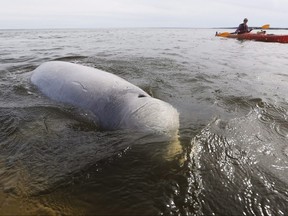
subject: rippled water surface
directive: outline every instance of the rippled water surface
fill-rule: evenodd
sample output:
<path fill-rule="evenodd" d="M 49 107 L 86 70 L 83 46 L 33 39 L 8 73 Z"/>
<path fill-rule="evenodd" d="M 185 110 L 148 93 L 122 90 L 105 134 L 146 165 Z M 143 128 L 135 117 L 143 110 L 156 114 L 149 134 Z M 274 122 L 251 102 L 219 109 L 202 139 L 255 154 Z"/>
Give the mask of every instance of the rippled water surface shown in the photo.
<path fill-rule="evenodd" d="M 0 214 L 26 215 L 35 214 L 154 215 L 285 215 L 288 211 L 288 59 L 286 44 L 241 41 L 214 37 L 215 31 L 211 29 L 97 29 L 93 30 L 0 30 Z M 160 135 L 129 131 L 101 131 L 85 113 L 77 108 L 54 102 L 40 94 L 30 82 L 31 71 L 44 62 L 53 60 L 67 61 L 101 69 L 115 74 L 142 88 L 153 96 L 173 105 L 180 114 L 179 138 L 175 140 L 168 140 Z M 288 32 L 270 32 L 284 35 Z"/>

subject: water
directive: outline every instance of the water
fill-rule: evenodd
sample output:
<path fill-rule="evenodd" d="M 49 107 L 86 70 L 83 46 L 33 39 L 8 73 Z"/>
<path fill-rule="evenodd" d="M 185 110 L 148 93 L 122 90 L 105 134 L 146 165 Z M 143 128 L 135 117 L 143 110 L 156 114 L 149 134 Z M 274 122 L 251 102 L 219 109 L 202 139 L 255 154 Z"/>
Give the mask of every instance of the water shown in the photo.
<path fill-rule="evenodd" d="M 0 149 L 0 214 L 26 215 L 31 214 L 54 214 L 162 215 L 285 215 L 288 211 L 288 96 L 288 61 L 286 44 L 268 43 L 216 38 L 212 29 L 89 29 L 85 30 L 0 30 Z M 39 93 L 29 82 L 32 70 L 42 63 L 51 60 L 68 61 L 108 71 L 126 79 L 156 97 L 173 105 L 180 113 L 179 141 L 183 151 L 173 151 L 173 142 L 155 134 L 132 133 L 128 131 L 101 131 L 83 111 L 50 100 Z M 166 151 L 172 148 L 168 157 Z"/>

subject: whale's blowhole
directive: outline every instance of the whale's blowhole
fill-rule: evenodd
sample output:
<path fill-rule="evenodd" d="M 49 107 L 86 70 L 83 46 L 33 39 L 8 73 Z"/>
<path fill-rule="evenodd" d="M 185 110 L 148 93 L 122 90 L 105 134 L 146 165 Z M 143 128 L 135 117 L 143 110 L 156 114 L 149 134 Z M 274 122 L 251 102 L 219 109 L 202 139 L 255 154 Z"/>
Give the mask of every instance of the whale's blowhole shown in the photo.
<path fill-rule="evenodd" d="M 138 97 L 139 98 L 145 97 L 147 96 L 143 94 L 139 94 Z"/>

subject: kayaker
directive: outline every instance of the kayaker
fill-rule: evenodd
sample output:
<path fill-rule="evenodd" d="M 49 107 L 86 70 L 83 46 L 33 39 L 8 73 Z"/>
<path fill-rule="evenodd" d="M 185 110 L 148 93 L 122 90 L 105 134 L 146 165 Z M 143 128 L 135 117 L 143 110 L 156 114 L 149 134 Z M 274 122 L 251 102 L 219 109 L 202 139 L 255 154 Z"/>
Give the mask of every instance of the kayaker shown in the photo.
<path fill-rule="evenodd" d="M 247 24 L 248 20 L 246 17 L 243 21 L 243 23 L 241 23 L 235 32 L 236 34 L 240 34 L 247 33 L 253 30 L 254 29 L 250 29 L 250 31 Z"/>

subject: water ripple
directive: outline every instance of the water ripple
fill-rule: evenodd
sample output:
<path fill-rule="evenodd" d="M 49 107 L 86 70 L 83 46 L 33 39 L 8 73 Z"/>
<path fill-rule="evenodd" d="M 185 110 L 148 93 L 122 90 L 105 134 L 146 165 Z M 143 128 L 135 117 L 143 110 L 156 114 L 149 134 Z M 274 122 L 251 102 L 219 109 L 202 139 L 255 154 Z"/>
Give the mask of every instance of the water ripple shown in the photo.
<path fill-rule="evenodd" d="M 240 41 L 214 37 L 215 29 L 73 29 L 37 30 L 0 30 L 1 43 L 0 64 L 0 150 L 0 214 L 21 215 L 51 214 L 50 215 L 73 214 L 80 215 L 97 214 L 168 215 L 283 215 L 287 212 L 288 193 L 287 188 L 288 129 L 287 80 L 287 46 L 280 44 Z M 157 137 L 124 131 L 111 132 L 99 131 L 86 112 L 52 102 L 32 87 L 29 80 L 32 70 L 42 63 L 51 60 L 67 61 L 97 68 L 116 74 L 141 87 L 155 97 L 170 103 L 177 108 L 180 114 L 181 126 L 179 132 L 183 153 L 168 159 L 163 159 L 164 151 L 170 143 Z"/>

